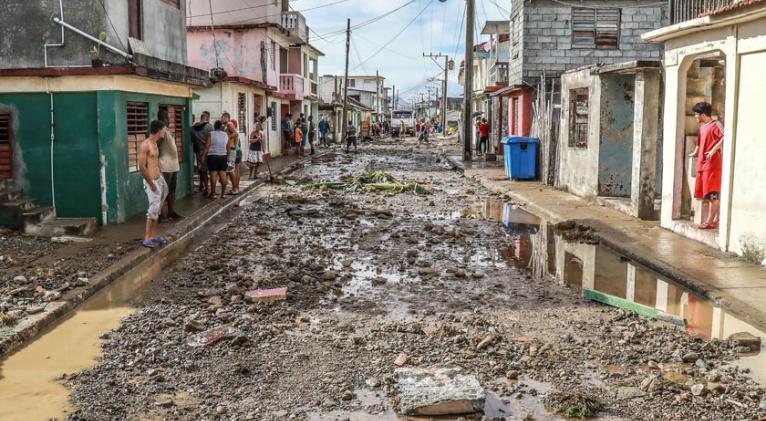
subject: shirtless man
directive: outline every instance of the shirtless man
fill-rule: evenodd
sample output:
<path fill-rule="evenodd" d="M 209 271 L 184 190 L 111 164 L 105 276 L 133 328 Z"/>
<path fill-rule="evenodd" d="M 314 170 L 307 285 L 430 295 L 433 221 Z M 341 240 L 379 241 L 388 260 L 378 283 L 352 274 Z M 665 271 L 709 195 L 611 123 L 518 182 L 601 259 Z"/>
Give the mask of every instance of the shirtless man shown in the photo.
<path fill-rule="evenodd" d="M 150 136 L 141 143 L 139 150 L 139 165 L 143 178 L 144 189 L 148 198 L 149 207 L 147 213 L 147 219 L 143 246 L 151 249 L 158 245 L 163 246 L 166 241 L 164 237 L 157 235 L 157 231 L 158 221 L 163 203 L 168 195 L 168 186 L 160 171 L 158 141 L 163 137 L 164 133 L 165 124 L 159 120 L 151 121 L 150 128 Z"/>

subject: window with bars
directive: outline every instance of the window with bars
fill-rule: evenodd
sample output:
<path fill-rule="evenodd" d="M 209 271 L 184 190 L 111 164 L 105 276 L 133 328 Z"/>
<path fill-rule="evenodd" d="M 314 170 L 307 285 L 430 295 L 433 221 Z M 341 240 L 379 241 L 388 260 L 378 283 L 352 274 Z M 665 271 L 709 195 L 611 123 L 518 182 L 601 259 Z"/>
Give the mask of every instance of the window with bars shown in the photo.
<path fill-rule="evenodd" d="M 514 16 L 511 22 L 510 43 L 511 44 L 510 51 L 511 59 L 514 60 L 519 57 L 519 30 L 517 30 L 518 20 L 518 16 Z"/>
<path fill-rule="evenodd" d="M 579 8 L 572 8 L 572 17 L 571 21 L 572 29 L 572 48 L 619 49 L 620 28 L 621 18 L 621 9 L 617 8 L 603 9 Z"/>
<path fill-rule="evenodd" d="M 148 103 L 141 103 L 129 102 L 127 105 L 127 112 L 126 116 L 127 122 L 128 167 L 130 172 L 134 172 L 139 171 L 138 153 L 141 143 L 146 139 L 148 131 Z"/>
<path fill-rule="evenodd" d="M 161 105 L 160 108 L 167 110 L 169 123 L 168 128 L 173 136 L 176 146 L 179 163 L 183 162 L 184 150 L 184 145 L 183 141 L 184 137 L 183 121 L 184 107 L 179 105 Z"/>
<path fill-rule="evenodd" d="M 569 134 L 568 147 L 587 148 L 588 143 L 589 93 L 587 88 L 578 89 L 570 90 L 569 109 Z"/>
<path fill-rule="evenodd" d="M 12 141 L 11 118 L 11 114 L 0 114 L 0 178 L 13 178 L 12 161 L 12 154 L 13 146 Z"/>
<path fill-rule="evenodd" d="M 246 127 L 247 119 L 247 114 L 246 110 L 247 106 L 247 98 L 245 93 L 238 93 L 237 98 L 237 103 L 238 127 L 238 131 L 241 133 L 247 133 Z"/>
<path fill-rule="evenodd" d="M 271 130 L 276 132 L 277 128 L 277 119 L 278 121 L 277 114 L 277 103 L 275 102 L 271 102 Z"/>

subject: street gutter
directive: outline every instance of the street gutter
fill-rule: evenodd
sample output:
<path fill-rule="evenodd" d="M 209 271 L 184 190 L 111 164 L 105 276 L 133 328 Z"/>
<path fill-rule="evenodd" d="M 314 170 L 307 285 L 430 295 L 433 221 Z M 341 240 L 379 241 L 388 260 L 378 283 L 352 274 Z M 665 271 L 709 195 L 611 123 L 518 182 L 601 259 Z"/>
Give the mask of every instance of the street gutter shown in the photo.
<path fill-rule="evenodd" d="M 570 221 L 593 228 L 593 234 L 599 243 L 651 271 L 671 281 L 712 302 L 726 311 L 738 317 L 762 331 L 766 331 L 766 309 L 760 309 L 735 298 L 724 290 L 712 286 L 704 280 L 690 274 L 662 260 L 643 251 L 638 247 L 633 246 L 634 242 L 631 237 L 600 220 L 567 217 L 537 204 L 533 201 L 521 194 L 512 190 L 500 190 L 489 183 L 484 177 L 477 176 L 472 178 L 493 192 L 510 196 L 520 208 L 537 216 L 547 219 L 549 223 L 556 224 Z M 462 163 L 447 154 L 443 154 L 447 162 L 451 165 L 453 169 L 465 175 L 465 169 Z"/>
<path fill-rule="evenodd" d="M 158 250 L 152 250 L 141 247 L 128 253 L 118 261 L 89 279 L 88 285 L 73 289 L 64 294 L 62 299 L 48 304 L 43 312 L 27 316 L 12 328 L 12 332 L 0 340 L 0 357 L 5 357 L 73 313 L 86 300 L 130 271 L 150 269 L 152 274 L 156 274 L 176 261 L 185 252 L 197 233 L 215 218 L 233 206 L 239 206 L 259 188 L 268 182 L 259 181 L 243 189 L 240 195 L 208 203 L 193 214 L 173 225 L 167 232 L 168 244 Z M 278 171 L 274 175 L 292 172 L 311 160 L 333 152 L 329 151 L 295 161 Z"/>

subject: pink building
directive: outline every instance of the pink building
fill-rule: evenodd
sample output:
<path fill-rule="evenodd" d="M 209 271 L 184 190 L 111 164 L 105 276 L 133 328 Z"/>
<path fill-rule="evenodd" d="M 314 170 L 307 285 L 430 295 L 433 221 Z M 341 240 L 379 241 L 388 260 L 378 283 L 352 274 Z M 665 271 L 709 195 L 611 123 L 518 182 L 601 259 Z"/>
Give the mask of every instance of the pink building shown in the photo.
<path fill-rule="evenodd" d="M 212 3 L 205 0 L 188 0 L 187 35 L 188 62 L 195 67 L 209 70 L 211 78 L 215 83 L 212 87 L 197 92 L 199 97 L 193 104 L 193 114 L 198 115 L 203 111 L 208 111 L 215 117 L 225 110 L 239 120 L 241 135 L 244 139 L 252 128 L 256 117 L 266 116 L 267 151 L 276 157 L 282 153 L 282 142 L 280 130 L 280 119 L 289 112 L 296 116 L 301 113 L 318 116 L 318 58 L 323 54 L 308 44 L 309 31 L 302 13 L 289 10 L 288 0 L 218 0 Z"/>

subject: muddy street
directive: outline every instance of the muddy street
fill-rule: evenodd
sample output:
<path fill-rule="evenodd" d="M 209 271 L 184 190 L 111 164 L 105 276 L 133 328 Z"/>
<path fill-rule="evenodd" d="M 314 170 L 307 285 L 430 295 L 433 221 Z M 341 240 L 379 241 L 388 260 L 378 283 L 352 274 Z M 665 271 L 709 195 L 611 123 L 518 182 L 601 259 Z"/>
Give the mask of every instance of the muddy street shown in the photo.
<path fill-rule="evenodd" d="M 743 349 L 738 341 L 704 340 L 672 325 L 645 319 L 630 312 L 584 300 L 579 289 L 548 276 L 534 277 L 528 268 L 543 222 L 454 171 L 439 151 L 408 144 L 366 146 L 359 154 L 323 153 L 298 170 L 258 189 L 237 208 L 227 213 L 172 268 L 163 272 L 137 294 L 135 309 L 116 329 L 101 334 L 103 354 L 95 367 L 57 379 L 71 391 L 72 406 L 67 419 L 396 420 L 432 392 L 405 387 L 408 374 L 447 369 L 460 373 L 462 386 L 474 382 L 487 396 L 472 412 L 447 419 L 540 420 L 592 415 L 604 420 L 690 420 L 757 419 L 764 414 L 764 389 L 734 363 Z M 410 419 L 431 419 L 425 414 Z"/>

